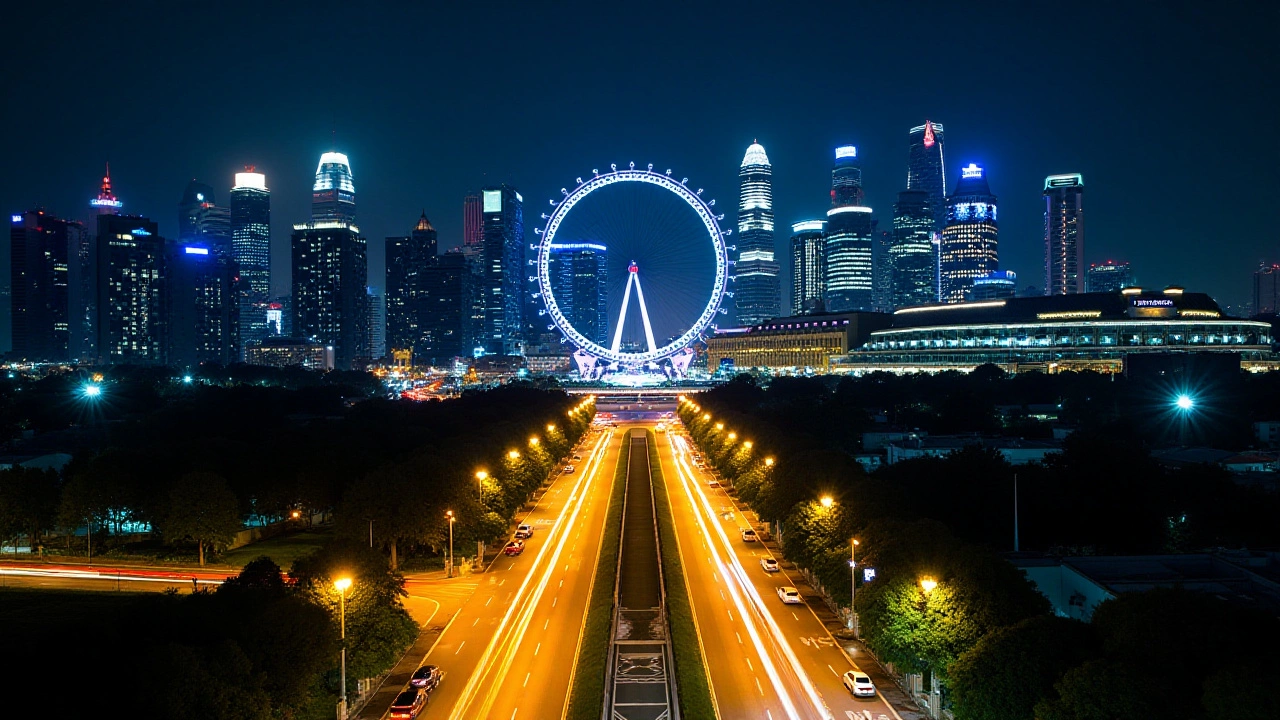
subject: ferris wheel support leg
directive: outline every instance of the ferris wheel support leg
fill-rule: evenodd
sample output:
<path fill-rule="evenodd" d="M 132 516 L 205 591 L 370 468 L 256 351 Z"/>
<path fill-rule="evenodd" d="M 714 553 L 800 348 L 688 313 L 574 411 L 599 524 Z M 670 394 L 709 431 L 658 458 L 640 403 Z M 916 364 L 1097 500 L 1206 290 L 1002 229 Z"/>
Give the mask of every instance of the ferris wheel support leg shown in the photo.
<path fill-rule="evenodd" d="M 656 346 L 641 286 L 638 277 L 638 273 L 632 273 L 635 282 L 637 295 L 640 306 L 642 320 L 649 352 L 656 352 Z"/>
<path fill-rule="evenodd" d="M 629 273 L 629 275 L 625 290 L 620 314 L 611 346 L 611 352 L 616 353 L 620 347 L 622 331 L 626 316 L 631 292 L 631 285 L 635 278 L 635 273 Z"/>

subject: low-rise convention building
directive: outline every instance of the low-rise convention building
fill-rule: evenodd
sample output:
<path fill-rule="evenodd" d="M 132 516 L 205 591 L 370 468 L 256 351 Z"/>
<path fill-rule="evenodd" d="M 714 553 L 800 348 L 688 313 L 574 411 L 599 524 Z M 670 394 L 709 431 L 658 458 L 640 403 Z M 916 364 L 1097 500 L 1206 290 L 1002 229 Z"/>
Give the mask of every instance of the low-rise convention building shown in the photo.
<path fill-rule="evenodd" d="M 317 341 L 298 338 L 275 337 L 248 344 L 245 348 L 245 359 L 247 364 L 277 367 L 290 367 L 299 366 L 310 369 L 321 370 L 332 370 L 334 366 L 334 348 Z"/>
<path fill-rule="evenodd" d="M 991 363 L 1011 372 L 1081 370 L 1118 373 L 1124 370 L 1126 358 L 1132 355 L 1185 352 L 1234 354 L 1245 370 L 1260 371 L 1280 368 L 1271 346 L 1273 341 L 1270 323 L 1228 317 L 1207 294 L 1186 292 L 1176 287 L 1150 292 L 1136 286 L 1115 292 L 999 299 L 960 303 L 924 305 L 900 309 L 891 316 L 891 327 L 873 330 L 866 341 L 832 362 L 832 371 L 859 374 L 876 371 L 907 372 L 967 371 Z"/>
<path fill-rule="evenodd" d="M 780 373 L 828 372 L 833 358 L 844 357 L 852 349 L 866 342 L 873 330 L 890 327 L 892 316 L 883 313 L 855 312 L 834 314 L 816 314 L 772 319 L 751 327 L 719 330 L 707 340 L 707 357 L 709 371 L 757 369 Z"/>

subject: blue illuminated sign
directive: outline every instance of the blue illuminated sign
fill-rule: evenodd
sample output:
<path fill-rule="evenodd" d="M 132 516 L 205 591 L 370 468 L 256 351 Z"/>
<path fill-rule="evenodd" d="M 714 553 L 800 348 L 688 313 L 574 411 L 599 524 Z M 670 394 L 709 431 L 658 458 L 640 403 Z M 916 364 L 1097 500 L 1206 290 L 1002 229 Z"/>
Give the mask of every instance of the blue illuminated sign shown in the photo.
<path fill-rule="evenodd" d="M 209 250 L 206 248 L 191 246 L 185 247 L 185 253 L 191 255 L 203 255 L 207 256 L 209 254 Z"/>
<path fill-rule="evenodd" d="M 835 149 L 835 157 L 838 159 L 849 157 L 856 157 L 856 146 L 842 146 Z"/>
<path fill-rule="evenodd" d="M 868 583 L 873 581 L 876 576 L 876 569 L 871 567 L 864 567 L 863 570 L 864 583 Z"/>
<path fill-rule="evenodd" d="M 966 167 L 962 169 L 962 178 L 981 178 L 983 175 L 983 169 L 972 162 Z"/>
<path fill-rule="evenodd" d="M 11 221 L 14 223 L 19 223 L 23 221 L 23 216 L 19 214 L 13 214 L 11 217 Z"/>
<path fill-rule="evenodd" d="M 150 236 L 152 233 L 142 228 L 131 230 L 131 234 L 138 236 Z"/>

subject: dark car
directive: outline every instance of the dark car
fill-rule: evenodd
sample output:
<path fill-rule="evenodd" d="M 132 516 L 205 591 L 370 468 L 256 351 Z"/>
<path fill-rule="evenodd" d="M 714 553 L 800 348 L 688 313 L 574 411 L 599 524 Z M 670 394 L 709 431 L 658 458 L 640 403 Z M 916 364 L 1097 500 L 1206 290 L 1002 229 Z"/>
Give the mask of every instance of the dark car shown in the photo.
<path fill-rule="evenodd" d="M 441 680 L 442 674 L 438 666 L 432 665 L 425 665 L 418 668 L 411 677 L 410 685 L 415 688 L 419 688 L 426 692 L 430 692 L 434 690 Z"/>
<path fill-rule="evenodd" d="M 400 693 L 391 706 L 389 717 L 395 719 L 414 720 L 426 704 L 426 694 L 418 689 L 414 688 Z"/>

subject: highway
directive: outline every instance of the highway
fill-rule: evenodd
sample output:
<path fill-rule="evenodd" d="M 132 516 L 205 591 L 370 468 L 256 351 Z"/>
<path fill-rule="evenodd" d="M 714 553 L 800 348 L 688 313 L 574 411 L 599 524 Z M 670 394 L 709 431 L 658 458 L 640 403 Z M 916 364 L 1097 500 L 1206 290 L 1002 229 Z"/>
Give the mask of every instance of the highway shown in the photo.
<path fill-rule="evenodd" d="M 451 620 L 424 662 L 440 666 L 445 676 L 420 718 L 503 718 L 560 718 L 566 705 L 598 552 L 623 430 L 594 432 L 582 443 L 576 473 L 558 476 L 524 521 L 536 527 L 521 556 L 500 556 L 480 577 L 474 594 Z"/>
<path fill-rule="evenodd" d="M 690 453 L 693 444 L 676 430 L 659 436 L 660 456 L 687 581 L 720 718 L 782 718 L 836 718 L 840 720 L 897 718 L 897 714 L 880 698 L 854 699 L 843 687 L 839 676 L 855 667 L 807 605 L 785 605 L 776 597 L 777 585 L 800 585 L 784 572 L 766 573 L 759 564 L 760 558 L 771 554 L 761 543 L 742 543 L 739 530 L 751 526 L 723 490 L 709 487 L 710 476 L 693 466 Z"/>

